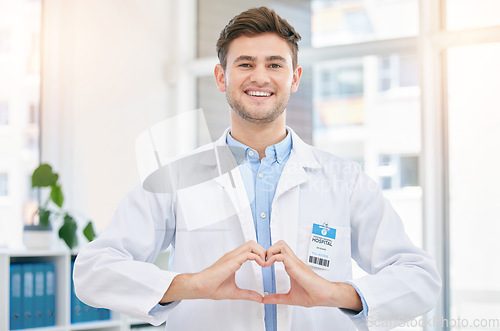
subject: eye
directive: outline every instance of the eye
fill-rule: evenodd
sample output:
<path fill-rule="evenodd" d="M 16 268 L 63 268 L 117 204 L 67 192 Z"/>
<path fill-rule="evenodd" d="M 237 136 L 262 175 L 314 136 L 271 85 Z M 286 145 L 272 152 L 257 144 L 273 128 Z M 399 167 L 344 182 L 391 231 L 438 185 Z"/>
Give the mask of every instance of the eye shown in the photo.
<path fill-rule="evenodd" d="M 271 63 L 270 68 L 275 69 L 277 69 L 283 67 L 279 64 L 275 63 L 273 64 L 272 65 Z"/>
<path fill-rule="evenodd" d="M 242 63 L 238 66 L 245 68 L 250 68 L 251 66 L 251 64 L 247 63 Z"/>

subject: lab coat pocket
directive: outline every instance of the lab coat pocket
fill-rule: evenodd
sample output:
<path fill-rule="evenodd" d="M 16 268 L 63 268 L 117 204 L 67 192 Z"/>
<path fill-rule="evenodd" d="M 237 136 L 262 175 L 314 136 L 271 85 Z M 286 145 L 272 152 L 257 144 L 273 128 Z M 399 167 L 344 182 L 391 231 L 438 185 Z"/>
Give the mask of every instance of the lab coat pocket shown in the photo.
<path fill-rule="evenodd" d="M 331 227 L 336 229 L 335 239 L 333 243 L 333 252 L 330 261 L 330 265 L 328 269 L 324 269 L 318 268 L 312 265 L 308 264 L 309 247 L 310 247 L 312 231 L 312 224 L 308 225 L 301 225 L 299 233 L 299 243 L 297 249 L 297 256 L 320 276 L 329 281 L 343 281 L 351 279 L 352 270 L 351 269 L 351 254 L 350 231 L 350 227 L 336 227 L 332 224 Z"/>

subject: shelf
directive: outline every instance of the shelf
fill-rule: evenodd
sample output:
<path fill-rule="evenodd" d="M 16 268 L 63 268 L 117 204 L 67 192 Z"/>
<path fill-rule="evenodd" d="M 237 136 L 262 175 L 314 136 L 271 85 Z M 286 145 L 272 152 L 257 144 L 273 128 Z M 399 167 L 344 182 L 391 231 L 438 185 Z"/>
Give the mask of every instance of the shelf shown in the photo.
<path fill-rule="evenodd" d="M 115 312 L 111 312 L 111 319 L 102 321 L 91 321 L 71 324 L 71 262 L 78 252 L 74 250 L 63 249 L 49 250 L 35 250 L 21 249 L 11 250 L 0 248 L 0 331 L 9 330 L 10 316 L 10 265 L 14 263 L 45 263 L 49 262 L 55 264 L 56 288 L 56 325 L 54 326 L 36 328 L 20 329 L 24 331 L 68 331 L 89 330 L 102 331 L 157 330 L 164 329 L 165 324 L 155 327 L 147 323 Z M 169 254 L 169 250 L 159 254 L 156 264 L 160 267 L 166 269 L 168 266 Z"/>
<path fill-rule="evenodd" d="M 18 249 L 14 250 L 0 249 L 0 255 L 4 255 L 12 257 L 29 257 L 27 258 L 36 257 L 43 257 L 64 256 L 69 256 L 69 251 L 65 250 L 38 250 Z"/>
<path fill-rule="evenodd" d="M 53 331 L 64 331 L 68 330 L 64 327 L 62 326 L 49 326 L 49 327 L 31 328 L 16 330 L 15 331 Z"/>
<path fill-rule="evenodd" d="M 20 263 L 53 263 L 55 267 L 56 287 L 55 291 L 56 309 L 56 317 L 55 326 L 20 329 L 24 331 L 61 331 L 84 330 L 127 330 L 130 325 L 123 325 L 124 321 L 118 313 L 111 313 L 111 320 L 99 321 L 93 321 L 71 324 L 71 261 L 73 256 L 76 252 L 65 250 L 30 250 L 24 249 L 10 250 L 0 249 L 0 330 L 10 330 L 10 265 Z"/>
<path fill-rule="evenodd" d="M 120 320 L 108 320 L 106 321 L 99 321 L 87 322 L 75 323 L 70 326 L 71 330 L 80 330 L 99 329 L 103 329 L 107 328 L 120 327 L 122 323 Z"/>
<path fill-rule="evenodd" d="M 147 323 L 141 320 L 134 318 L 130 318 L 129 320 L 129 324 L 132 325 L 139 325 L 150 324 L 148 323 Z"/>

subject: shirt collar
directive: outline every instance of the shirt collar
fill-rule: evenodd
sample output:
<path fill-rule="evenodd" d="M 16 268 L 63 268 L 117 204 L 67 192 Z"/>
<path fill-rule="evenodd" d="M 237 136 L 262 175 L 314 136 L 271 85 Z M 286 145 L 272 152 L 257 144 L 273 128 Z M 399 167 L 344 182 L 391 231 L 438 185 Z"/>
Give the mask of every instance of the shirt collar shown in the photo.
<path fill-rule="evenodd" d="M 287 127 L 287 134 L 285 138 L 281 141 L 274 145 L 268 146 L 265 151 L 266 153 L 266 157 L 271 157 L 276 160 L 280 164 L 286 160 L 291 152 L 293 143 L 292 142 L 292 135 Z M 235 158 L 238 164 L 240 164 L 244 161 L 249 150 L 253 150 L 251 148 L 234 139 L 231 135 L 228 129 L 226 136 L 226 142 Z"/>
<path fill-rule="evenodd" d="M 226 136 L 226 142 L 235 158 L 237 163 L 240 164 L 245 160 L 247 151 L 251 149 L 249 147 L 234 139 L 230 134 L 230 130 L 228 130 Z"/>

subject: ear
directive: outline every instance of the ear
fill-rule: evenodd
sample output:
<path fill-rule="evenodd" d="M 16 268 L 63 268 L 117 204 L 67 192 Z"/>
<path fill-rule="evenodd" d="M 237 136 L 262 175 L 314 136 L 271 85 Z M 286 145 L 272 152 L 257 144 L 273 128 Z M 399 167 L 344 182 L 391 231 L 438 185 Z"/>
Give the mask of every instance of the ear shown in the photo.
<path fill-rule="evenodd" d="M 222 64 L 218 64 L 215 66 L 214 73 L 215 79 L 219 90 L 222 92 L 225 92 L 226 90 L 225 74 L 224 70 L 221 65 Z"/>
<path fill-rule="evenodd" d="M 291 92 L 293 93 L 297 91 L 302 73 L 302 68 L 301 66 L 297 66 L 297 67 L 294 71 L 293 75 L 293 79 L 291 88 Z"/>

